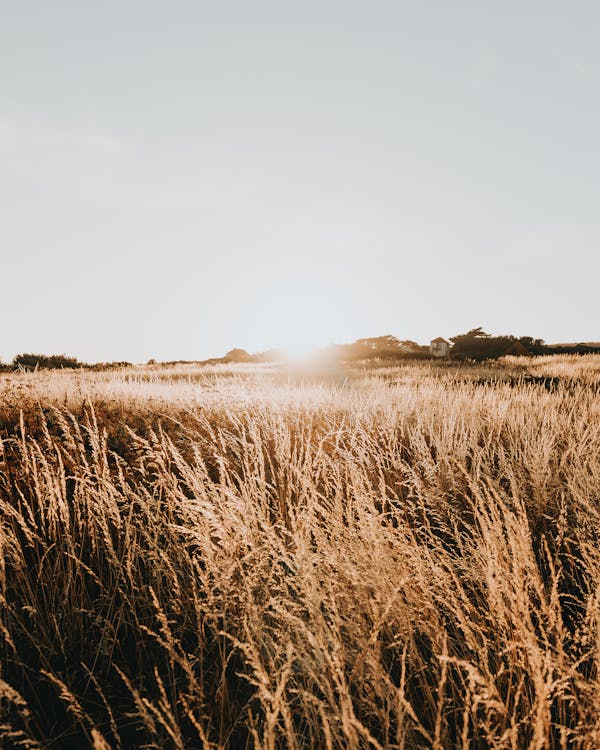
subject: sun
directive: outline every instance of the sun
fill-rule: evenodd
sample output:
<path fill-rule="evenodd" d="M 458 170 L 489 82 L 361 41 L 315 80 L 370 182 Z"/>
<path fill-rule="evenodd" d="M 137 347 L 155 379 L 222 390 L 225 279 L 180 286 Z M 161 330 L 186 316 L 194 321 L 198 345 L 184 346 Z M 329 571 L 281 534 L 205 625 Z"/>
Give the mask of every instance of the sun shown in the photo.
<path fill-rule="evenodd" d="M 315 294 L 314 284 L 300 283 L 301 279 L 293 278 L 284 283 L 270 285 L 257 303 L 252 315 L 256 322 L 257 330 L 270 346 L 282 349 L 294 356 L 303 356 L 325 343 L 330 317 L 329 301 L 325 293 Z"/>
<path fill-rule="evenodd" d="M 297 342 L 292 342 L 285 345 L 284 349 L 289 359 L 293 361 L 303 361 L 312 359 L 318 350 L 317 346 L 311 343 L 295 341 Z"/>
<path fill-rule="evenodd" d="M 353 328 L 352 309 L 354 305 L 339 279 L 333 279 L 330 274 L 318 272 L 316 268 L 306 268 L 300 271 L 297 267 L 274 270 L 271 275 L 265 274 L 255 286 L 246 289 L 243 318 L 239 322 L 240 340 L 245 342 L 244 348 L 254 352 L 275 349 L 287 353 L 289 360 L 309 362 L 319 357 L 319 352 L 333 343 L 341 343 L 352 340 Z"/>

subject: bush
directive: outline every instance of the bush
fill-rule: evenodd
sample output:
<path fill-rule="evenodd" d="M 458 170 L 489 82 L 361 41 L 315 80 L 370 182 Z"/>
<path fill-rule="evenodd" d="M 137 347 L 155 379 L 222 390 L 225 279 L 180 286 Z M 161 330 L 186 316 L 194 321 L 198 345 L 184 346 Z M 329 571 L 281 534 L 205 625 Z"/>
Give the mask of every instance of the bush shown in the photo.
<path fill-rule="evenodd" d="M 50 369 L 79 368 L 85 366 L 75 358 L 66 356 L 65 354 L 55 355 L 27 354 L 21 354 L 14 357 L 13 362 L 13 367 L 29 370 L 40 369 Z"/>

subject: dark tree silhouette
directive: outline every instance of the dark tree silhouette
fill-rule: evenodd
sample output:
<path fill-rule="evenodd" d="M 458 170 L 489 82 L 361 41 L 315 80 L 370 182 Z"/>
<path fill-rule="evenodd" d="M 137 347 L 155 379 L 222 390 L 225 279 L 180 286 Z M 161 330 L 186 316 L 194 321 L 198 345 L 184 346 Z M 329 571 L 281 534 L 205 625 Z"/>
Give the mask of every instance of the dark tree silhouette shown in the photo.
<path fill-rule="evenodd" d="M 14 368 L 20 368 L 30 370 L 38 368 L 45 369 L 77 368 L 84 367 L 83 363 L 79 362 L 76 358 L 67 356 L 63 354 L 57 355 L 46 355 L 25 353 L 15 356 L 12 363 Z"/>
<path fill-rule="evenodd" d="M 542 354 L 547 350 L 542 339 L 525 336 L 519 338 L 512 335 L 492 336 L 479 326 L 465 333 L 454 336 L 449 340 L 453 343 L 452 356 L 458 359 L 470 359 L 479 360 L 497 358 L 509 353 L 528 354 Z"/>

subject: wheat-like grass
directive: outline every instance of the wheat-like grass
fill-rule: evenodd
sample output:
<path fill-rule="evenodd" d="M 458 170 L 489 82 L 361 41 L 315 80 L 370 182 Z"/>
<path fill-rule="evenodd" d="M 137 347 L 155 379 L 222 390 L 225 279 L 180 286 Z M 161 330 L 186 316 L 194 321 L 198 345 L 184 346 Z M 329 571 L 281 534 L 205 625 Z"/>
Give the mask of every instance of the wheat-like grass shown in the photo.
<path fill-rule="evenodd" d="M 600 450 L 599 357 L 558 357 L 476 366 L 405 365 L 308 376 L 275 368 L 144 368 L 107 373 L 27 373 L 4 376 L 0 382 L 0 733 L 3 747 L 184 748 L 498 748 L 597 747 L 600 741 L 600 544 Z"/>

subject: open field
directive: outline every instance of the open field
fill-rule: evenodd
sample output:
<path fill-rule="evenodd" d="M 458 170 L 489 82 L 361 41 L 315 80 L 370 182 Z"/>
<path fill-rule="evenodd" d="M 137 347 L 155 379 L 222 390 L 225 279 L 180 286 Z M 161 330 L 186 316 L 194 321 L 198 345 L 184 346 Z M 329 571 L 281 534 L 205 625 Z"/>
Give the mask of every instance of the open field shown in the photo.
<path fill-rule="evenodd" d="M 0 376 L 0 745 L 4 748 L 409 748 L 598 748 L 600 737 L 600 355 L 517 358 L 476 366 L 429 362 L 371 369 L 286 370 L 276 366 L 142 367 L 104 373 L 80 371 L 21 373 Z"/>

